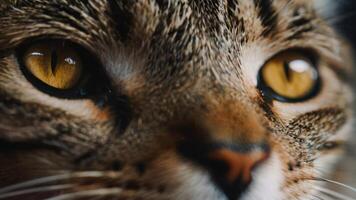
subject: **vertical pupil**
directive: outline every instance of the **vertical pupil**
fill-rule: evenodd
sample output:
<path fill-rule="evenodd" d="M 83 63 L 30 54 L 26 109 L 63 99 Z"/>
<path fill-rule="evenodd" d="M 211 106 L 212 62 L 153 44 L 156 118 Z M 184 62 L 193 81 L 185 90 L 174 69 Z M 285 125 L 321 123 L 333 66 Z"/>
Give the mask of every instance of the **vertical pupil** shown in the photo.
<path fill-rule="evenodd" d="M 288 81 L 290 81 L 291 76 L 290 69 L 290 63 L 288 62 L 284 62 L 283 65 L 285 74 Z"/>
<path fill-rule="evenodd" d="M 55 75 L 56 68 L 58 63 L 58 56 L 56 51 L 54 50 L 52 50 L 51 55 L 51 70 L 53 75 Z"/>

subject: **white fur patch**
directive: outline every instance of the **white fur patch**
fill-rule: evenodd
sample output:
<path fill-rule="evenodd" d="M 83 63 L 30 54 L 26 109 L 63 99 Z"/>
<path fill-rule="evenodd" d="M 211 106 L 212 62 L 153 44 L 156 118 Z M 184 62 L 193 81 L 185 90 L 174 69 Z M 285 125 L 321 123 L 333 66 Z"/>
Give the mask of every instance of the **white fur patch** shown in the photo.
<path fill-rule="evenodd" d="M 175 155 L 169 154 L 162 158 L 158 165 L 160 169 L 159 172 L 160 181 L 169 182 L 175 186 L 169 197 L 170 199 L 181 200 L 186 200 L 190 199 L 199 200 L 227 200 L 226 196 L 219 189 L 212 181 L 209 173 L 202 168 L 188 162 L 182 162 Z M 249 189 L 238 199 L 247 200 L 283 200 L 284 196 L 281 190 L 282 184 L 284 180 L 281 161 L 276 153 L 273 153 L 269 159 L 255 170 L 252 175 L 253 177 L 253 181 L 249 187 Z"/>
<path fill-rule="evenodd" d="M 241 200 L 281 200 L 285 198 L 281 190 L 282 184 L 284 180 L 283 171 L 282 172 L 281 162 L 276 154 L 272 154 L 268 161 L 258 168 L 253 173 L 253 181 L 246 193 L 242 196 Z"/>
<path fill-rule="evenodd" d="M 201 169 L 194 166 L 188 165 L 181 165 L 177 171 L 177 176 L 183 183 L 179 186 L 177 188 L 174 195 L 174 199 L 179 200 L 185 200 L 189 199 L 200 200 L 227 200 L 225 196 L 218 189 L 211 180 L 210 175 L 205 171 Z"/>

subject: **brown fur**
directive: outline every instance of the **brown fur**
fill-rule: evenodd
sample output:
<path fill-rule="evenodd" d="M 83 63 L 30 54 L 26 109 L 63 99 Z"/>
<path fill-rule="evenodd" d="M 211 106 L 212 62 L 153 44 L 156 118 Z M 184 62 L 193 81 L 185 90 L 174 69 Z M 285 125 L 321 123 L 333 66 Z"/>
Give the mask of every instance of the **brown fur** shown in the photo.
<path fill-rule="evenodd" d="M 189 199 L 190 190 L 176 192 L 176 188 L 187 185 L 197 170 L 204 171 L 202 166 L 180 155 L 177 148 L 182 140 L 193 136 L 194 141 L 209 140 L 252 143 L 267 142 L 273 154 L 278 155 L 282 164 L 283 183 L 280 189 L 286 199 L 307 199 L 315 190 L 302 184 L 304 179 L 316 176 L 313 170 L 314 162 L 326 151 L 325 144 L 350 122 L 349 105 L 351 101 L 349 95 L 350 91 L 345 80 L 339 77 L 336 71 L 348 70 L 339 51 L 342 45 L 337 35 L 318 15 L 312 4 L 307 1 L 292 1 L 274 0 L 269 2 L 267 11 L 262 9 L 264 0 L 223 0 L 219 1 L 167 0 L 108 1 L 104 0 L 79 1 L 55 0 L 0 1 L 0 145 L 0 164 L 14 166 L 10 169 L 6 166 L 0 166 L 0 185 L 4 186 L 35 178 L 63 172 L 90 171 L 114 172 L 115 176 L 106 175 L 98 180 L 90 178 L 63 180 L 78 184 L 69 191 L 83 191 L 105 187 L 122 189 L 123 193 L 115 194 L 118 199 Z M 75 100 L 58 99 L 40 92 L 28 82 L 19 69 L 15 51 L 24 43 L 35 38 L 52 38 L 69 40 L 84 47 L 98 59 L 112 84 L 113 97 L 103 105 L 99 106 L 95 99 Z M 324 84 L 320 93 L 313 99 L 296 104 L 284 104 L 274 101 L 268 102 L 253 84 L 249 75 L 257 61 L 260 65 L 277 53 L 290 48 L 310 48 L 319 55 L 321 61 L 320 71 Z M 181 168 L 185 168 L 188 178 L 176 177 Z M 30 195 L 17 197 L 13 199 L 37 199 Z M 212 183 L 203 182 L 199 187 L 208 188 Z M 295 111 L 298 106 L 308 111 Z M 221 200 L 227 198 L 217 192 Z M 32 170 L 40 166 L 42 170 Z"/>

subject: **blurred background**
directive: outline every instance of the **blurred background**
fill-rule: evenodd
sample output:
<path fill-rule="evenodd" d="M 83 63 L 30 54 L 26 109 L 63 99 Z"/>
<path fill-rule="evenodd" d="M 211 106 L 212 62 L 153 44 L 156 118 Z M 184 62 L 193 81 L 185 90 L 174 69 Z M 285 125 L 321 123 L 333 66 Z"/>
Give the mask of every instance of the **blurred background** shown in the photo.
<path fill-rule="evenodd" d="M 330 0 L 330 2 L 337 2 L 338 4 L 336 11 L 337 14 L 327 15 L 327 20 L 334 26 L 335 26 L 340 33 L 345 36 L 352 46 L 356 49 L 356 0 Z M 338 169 L 336 173 L 332 179 L 353 187 L 356 188 L 356 123 L 354 124 L 355 130 L 353 134 L 353 138 L 347 148 L 347 155 L 339 163 Z M 333 184 L 330 184 L 330 189 L 336 190 L 343 194 L 356 200 L 356 190 L 346 189 L 343 187 L 339 187 Z M 356 78 L 353 78 L 353 87 L 356 95 Z M 354 77 L 356 77 L 356 63 L 355 61 L 354 73 Z M 356 112 L 356 100 L 353 107 L 355 114 Z M 354 59 L 356 62 L 356 52 L 354 49 Z M 332 8 L 331 4 L 326 4 L 327 7 Z M 334 198 L 337 199 L 347 199 L 345 198 Z M 328 1 L 326 0 L 320 0 L 323 1 Z"/>
<path fill-rule="evenodd" d="M 356 0 L 335 0 L 333 1 L 338 1 L 340 2 L 338 12 L 338 16 L 335 16 L 335 18 L 334 22 L 332 22 L 335 26 L 339 28 L 339 29 L 352 43 L 356 45 Z"/>

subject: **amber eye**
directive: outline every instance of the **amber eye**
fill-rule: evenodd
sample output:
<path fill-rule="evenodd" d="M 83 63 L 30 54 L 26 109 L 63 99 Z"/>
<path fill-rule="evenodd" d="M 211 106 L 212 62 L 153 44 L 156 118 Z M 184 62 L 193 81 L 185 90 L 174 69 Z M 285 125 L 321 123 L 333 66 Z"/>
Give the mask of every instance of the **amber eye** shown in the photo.
<path fill-rule="evenodd" d="M 17 55 L 21 70 L 28 81 L 38 89 L 52 96 L 70 99 L 95 97 L 107 91 L 109 87 L 109 83 L 106 77 L 102 67 L 96 56 L 91 53 L 81 46 L 66 40 L 36 40 L 34 41 L 30 41 L 18 47 Z"/>
<path fill-rule="evenodd" d="M 26 68 L 31 74 L 44 83 L 52 87 L 59 89 L 70 89 L 76 86 L 81 77 L 83 70 L 82 61 L 75 49 L 66 46 L 59 43 L 40 43 L 29 47 L 24 56 L 24 63 Z"/>
<path fill-rule="evenodd" d="M 261 68 L 259 76 L 259 87 L 265 95 L 268 95 L 275 99 L 279 101 L 290 102 L 294 102 L 303 101 L 312 97 L 316 94 L 319 88 L 319 75 L 318 70 L 315 63 L 309 58 L 305 52 L 297 51 L 286 51 L 277 55 L 265 63 L 263 67 Z"/>

